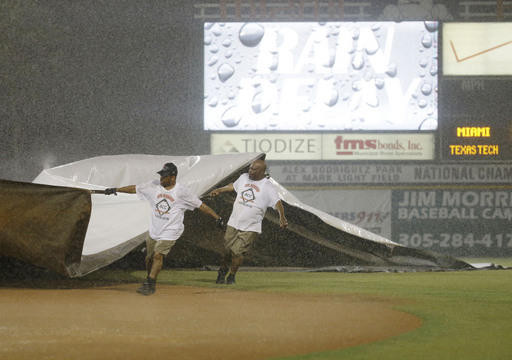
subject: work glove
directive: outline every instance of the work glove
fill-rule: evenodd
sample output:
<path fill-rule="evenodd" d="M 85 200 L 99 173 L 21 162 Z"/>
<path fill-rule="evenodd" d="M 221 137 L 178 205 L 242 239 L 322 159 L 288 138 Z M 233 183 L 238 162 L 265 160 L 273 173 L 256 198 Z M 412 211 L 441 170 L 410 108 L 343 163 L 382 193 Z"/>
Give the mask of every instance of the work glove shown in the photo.
<path fill-rule="evenodd" d="M 226 227 L 226 225 L 222 217 L 218 217 L 220 218 L 216 219 L 216 225 L 219 229 L 224 230 Z"/>
<path fill-rule="evenodd" d="M 112 194 L 117 196 L 117 189 L 115 188 L 106 188 L 104 192 L 105 195 L 112 195 Z"/>

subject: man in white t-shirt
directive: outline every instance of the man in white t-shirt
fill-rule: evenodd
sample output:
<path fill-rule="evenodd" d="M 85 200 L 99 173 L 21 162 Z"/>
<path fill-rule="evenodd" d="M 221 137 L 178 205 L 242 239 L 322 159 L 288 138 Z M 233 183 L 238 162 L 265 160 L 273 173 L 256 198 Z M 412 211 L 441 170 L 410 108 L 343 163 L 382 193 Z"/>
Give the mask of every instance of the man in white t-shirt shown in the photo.
<path fill-rule="evenodd" d="M 265 177 L 266 165 L 263 160 L 256 160 L 250 166 L 248 173 L 243 174 L 234 182 L 210 192 L 210 196 L 215 197 L 221 193 L 235 191 L 237 195 L 227 227 L 224 239 L 225 252 L 223 255 L 216 283 L 235 284 L 235 275 L 243 260 L 243 256 L 249 251 L 251 245 L 261 231 L 262 220 L 268 207 L 272 207 L 278 211 L 280 220 L 280 227 L 284 229 L 288 225 L 283 206 L 276 189 L 269 178 Z"/>
<path fill-rule="evenodd" d="M 137 291 L 144 295 L 149 295 L 155 292 L 157 276 L 162 267 L 164 258 L 184 231 L 184 211 L 197 209 L 215 218 L 217 226 L 224 228 L 223 219 L 217 214 L 186 187 L 176 182 L 178 171 L 174 163 L 166 163 L 162 169 L 158 172 L 160 179 L 137 185 L 132 185 L 119 188 L 109 188 L 105 190 L 105 195 L 117 194 L 117 192 L 136 194 L 142 200 L 146 200 L 150 203 L 151 213 L 151 220 L 149 228 L 149 234 L 146 240 L 146 247 L 147 251 L 146 262 L 147 277 L 143 284 Z"/>

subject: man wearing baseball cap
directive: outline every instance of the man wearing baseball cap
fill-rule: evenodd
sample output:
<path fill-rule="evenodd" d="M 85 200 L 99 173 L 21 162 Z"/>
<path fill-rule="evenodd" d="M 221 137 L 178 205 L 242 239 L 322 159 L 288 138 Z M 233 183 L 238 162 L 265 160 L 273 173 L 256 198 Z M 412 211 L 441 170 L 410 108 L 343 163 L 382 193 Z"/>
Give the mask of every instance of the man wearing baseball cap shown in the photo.
<path fill-rule="evenodd" d="M 105 195 L 117 194 L 117 192 L 136 194 L 142 200 L 146 200 L 150 203 L 151 211 L 151 220 L 146 245 L 147 252 L 146 261 L 147 278 L 137 292 L 146 295 L 154 294 L 156 287 L 156 279 L 162 267 L 164 258 L 184 231 L 184 211 L 197 209 L 215 218 L 217 227 L 224 228 L 224 223 L 221 217 L 194 194 L 185 186 L 176 182 L 178 170 L 174 163 L 170 162 L 165 164 L 161 170 L 156 173 L 160 174 L 160 179 L 137 185 L 131 185 L 118 188 L 109 188 L 105 189 Z"/>

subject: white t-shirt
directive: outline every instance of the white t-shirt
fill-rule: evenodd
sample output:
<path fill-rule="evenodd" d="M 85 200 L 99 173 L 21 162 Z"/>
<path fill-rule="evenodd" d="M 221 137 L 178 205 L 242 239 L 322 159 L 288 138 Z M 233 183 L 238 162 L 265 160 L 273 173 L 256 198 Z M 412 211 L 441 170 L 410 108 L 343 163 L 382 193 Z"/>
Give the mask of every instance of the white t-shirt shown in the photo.
<path fill-rule="evenodd" d="M 170 191 L 161 186 L 158 179 L 144 184 L 136 185 L 136 193 L 140 199 L 149 201 L 151 209 L 151 218 L 149 230 L 150 237 L 155 240 L 176 240 L 180 237 L 184 230 L 184 212 L 187 210 L 192 210 L 201 206 L 202 201 L 186 187 L 177 183 Z"/>
<path fill-rule="evenodd" d="M 228 222 L 228 225 L 242 231 L 251 231 L 261 233 L 261 224 L 266 211 L 269 206 L 275 209 L 276 203 L 280 200 L 277 192 L 270 180 L 266 178 L 256 181 L 250 180 L 247 173 L 240 176 L 233 184 L 234 189 L 237 193 L 236 199 L 233 205 L 233 210 Z"/>

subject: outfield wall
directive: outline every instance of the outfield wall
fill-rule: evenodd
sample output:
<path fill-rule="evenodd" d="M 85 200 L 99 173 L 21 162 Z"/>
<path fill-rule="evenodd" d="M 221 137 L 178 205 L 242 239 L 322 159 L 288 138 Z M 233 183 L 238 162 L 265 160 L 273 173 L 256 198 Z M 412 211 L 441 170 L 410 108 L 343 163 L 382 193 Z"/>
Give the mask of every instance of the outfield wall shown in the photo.
<path fill-rule="evenodd" d="M 270 168 L 271 175 L 290 190 L 302 201 L 344 220 L 410 247 L 434 251 L 455 256 L 479 257 L 484 256 L 512 256 L 512 230 L 510 226 L 512 213 L 512 165 L 500 164 L 471 165 L 401 164 L 384 165 L 380 164 L 325 164 L 319 165 L 303 163 L 294 165 L 274 163 Z"/>

